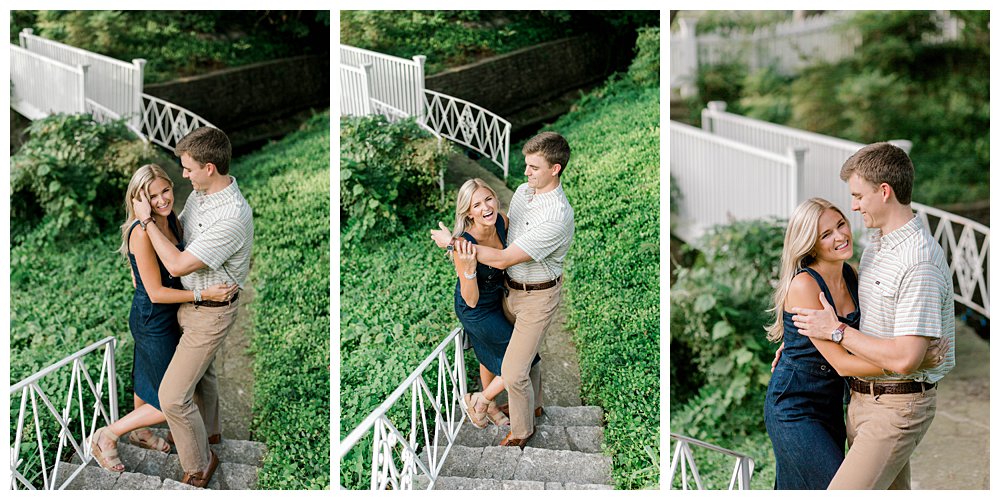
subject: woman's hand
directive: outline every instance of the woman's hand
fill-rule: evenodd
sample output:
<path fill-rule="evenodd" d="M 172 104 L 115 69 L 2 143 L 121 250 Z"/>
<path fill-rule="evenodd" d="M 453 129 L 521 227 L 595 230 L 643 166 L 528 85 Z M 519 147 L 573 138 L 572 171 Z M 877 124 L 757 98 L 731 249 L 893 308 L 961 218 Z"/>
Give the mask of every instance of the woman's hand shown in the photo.
<path fill-rule="evenodd" d="M 132 203 L 134 212 L 137 220 L 143 221 L 151 216 L 151 208 L 150 203 L 145 191 L 140 191 L 140 197 L 137 199 L 133 199 Z"/>
<path fill-rule="evenodd" d="M 455 246 L 455 250 L 457 257 L 464 268 L 464 272 L 469 275 L 472 275 L 476 270 L 477 259 L 476 246 L 469 241 L 463 238 L 458 240 Z"/>
<path fill-rule="evenodd" d="M 931 342 L 925 353 L 923 361 L 917 370 L 922 370 L 931 369 L 936 367 L 943 363 L 951 347 L 951 339 L 948 337 L 942 337 Z"/>
<path fill-rule="evenodd" d="M 228 302 L 237 291 L 239 289 L 237 284 L 230 285 L 226 282 L 214 285 L 202 291 L 201 294 L 203 300 L 218 302 Z"/>

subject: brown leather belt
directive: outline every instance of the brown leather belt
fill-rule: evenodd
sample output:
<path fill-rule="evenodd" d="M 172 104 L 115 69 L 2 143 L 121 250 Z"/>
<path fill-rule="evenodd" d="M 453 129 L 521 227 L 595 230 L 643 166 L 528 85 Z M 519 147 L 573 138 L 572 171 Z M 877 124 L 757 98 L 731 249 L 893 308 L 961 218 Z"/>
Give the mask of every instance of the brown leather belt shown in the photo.
<path fill-rule="evenodd" d="M 237 293 L 228 301 L 221 302 L 213 301 L 200 301 L 192 303 L 196 306 L 201 307 L 224 307 L 236 302 L 238 298 L 239 294 Z"/>
<path fill-rule="evenodd" d="M 551 281 L 541 283 L 523 284 L 510 279 L 505 273 L 505 278 L 506 282 L 511 289 L 526 291 L 531 291 L 544 290 L 556 286 L 561 280 L 561 276 Z"/>
<path fill-rule="evenodd" d="M 879 382 L 867 381 L 848 376 L 848 383 L 852 391 L 867 394 L 871 394 L 876 397 L 883 394 L 906 394 L 922 392 L 936 388 L 936 383 L 919 382 L 915 381 L 891 382 Z"/>

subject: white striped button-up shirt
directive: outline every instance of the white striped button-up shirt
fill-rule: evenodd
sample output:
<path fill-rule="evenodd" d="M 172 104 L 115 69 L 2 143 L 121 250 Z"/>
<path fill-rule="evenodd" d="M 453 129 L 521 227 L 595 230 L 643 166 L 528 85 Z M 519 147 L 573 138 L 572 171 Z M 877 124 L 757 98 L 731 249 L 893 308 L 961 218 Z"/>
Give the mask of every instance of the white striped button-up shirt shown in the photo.
<path fill-rule="evenodd" d="M 205 263 L 206 267 L 181 277 L 182 286 L 187 290 L 202 289 L 221 282 L 238 283 L 242 288 L 246 283 L 249 271 L 254 232 L 251 208 L 239 190 L 236 179 L 232 178 L 231 184 L 219 192 L 208 195 L 195 191 L 189 197 L 179 217 L 184 231 L 185 250 Z"/>
<path fill-rule="evenodd" d="M 885 235 L 879 229 L 872 232 L 871 243 L 862 256 L 859 273 L 859 289 L 861 316 L 861 333 L 884 338 L 918 335 L 934 339 L 946 337 L 951 339 L 951 345 L 943 363 L 932 369 L 919 371 L 910 375 L 893 374 L 885 377 L 871 377 L 870 380 L 910 380 L 937 382 L 955 366 L 954 347 L 955 324 L 954 295 L 951 274 L 941 246 L 935 241 L 917 216 L 903 226 Z"/>
<path fill-rule="evenodd" d="M 516 245 L 528 254 L 532 260 L 509 267 L 506 272 L 512 280 L 522 283 L 540 283 L 553 280 L 562 275 L 564 261 L 572 241 L 574 230 L 574 213 L 562 188 L 561 184 L 551 191 L 541 194 L 534 194 L 534 190 L 525 183 L 517 188 L 510 202 L 508 240 L 511 245 Z"/>

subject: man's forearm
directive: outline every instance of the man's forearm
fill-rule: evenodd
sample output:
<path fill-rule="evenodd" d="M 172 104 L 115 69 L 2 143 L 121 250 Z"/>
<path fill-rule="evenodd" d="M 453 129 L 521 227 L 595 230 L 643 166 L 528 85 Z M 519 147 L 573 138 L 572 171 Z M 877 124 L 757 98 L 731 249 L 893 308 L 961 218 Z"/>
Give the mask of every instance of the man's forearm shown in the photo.
<path fill-rule="evenodd" d="M 914 336 L 893 338 L 881 338 L 864 334 L 856 329 L 847 327 L 841 344 L 844 348 L 861 358 L 887 370 L 904 374 L 912 373 L 918 368 L 929 344 L 929 339 Z"/>
<path fill-rule="evenodd" d="M 479 262 L 498 269 L 506 269 L 510 265 L 505 258 L 503 251 L 483 245 L 477 245 L 477 258 Z"/>

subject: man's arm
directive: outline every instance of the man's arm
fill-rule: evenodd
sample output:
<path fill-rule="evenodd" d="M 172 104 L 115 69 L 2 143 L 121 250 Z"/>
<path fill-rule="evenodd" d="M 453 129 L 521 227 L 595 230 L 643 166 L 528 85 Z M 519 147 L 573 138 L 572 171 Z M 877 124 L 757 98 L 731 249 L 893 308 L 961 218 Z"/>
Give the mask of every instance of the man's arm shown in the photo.
<path fill-rule="evenodd" d="M 515 243 L 502 250 L 482 245 L 476 245 L 477 253 L 479 262 L 498 269 L 506 269 L 511 266 L 532 260 L 530 256 Z"/>
<path fill-rule="evenodd" d="M 155 224 L 146 224 L 146 231 L 157 255 L 169 273 L 173 276 L 185 276 L 199 269 L 206 267 L 205 263 L 187 251 L 181 251 L 177 249 Z M 136 216 L 139 220 L 144 220 L 150 217 L 151 209 L 145 193 L 141 193 L 141 200 L 133 200 L 133 205 Z"/>
<path fill-rule="evenodd" d="M 916 335 L 909 335 L 890 338 L 882 338 L 866 335 L 856 329 L 849 327 L 845 331 L 841 345 L 850 352 L 880 367 L 901 374 L 911 374 L 921 366 L 932 338 Z M 792 318 L 800 334 L 816 339 L 831 340 L 833 331 L 839 326 L 840 322 L 824 295 L 820 292 L 819 296 L 823 309 L 817 310 L 795 307 L 790 310 L 796 315 Z"/>

